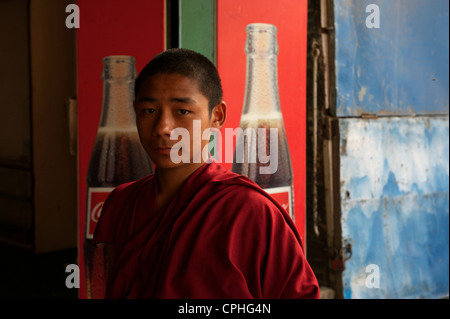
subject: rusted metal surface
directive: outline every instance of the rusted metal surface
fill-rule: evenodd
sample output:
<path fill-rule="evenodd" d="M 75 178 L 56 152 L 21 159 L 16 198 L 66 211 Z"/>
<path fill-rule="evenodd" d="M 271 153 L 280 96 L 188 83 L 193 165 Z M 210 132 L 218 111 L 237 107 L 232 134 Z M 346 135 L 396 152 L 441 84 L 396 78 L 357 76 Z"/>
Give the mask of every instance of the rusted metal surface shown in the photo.
<path fill-rule="evenodd" d="M 359 119 L 340 119 L 340 173 L 341 221 L 344 264 L 343 281 L 345 298 L 437 298 L 448 296 L 449 286 L 449 116 L 436 117 Z M 378 268 L 378 288 L 375 282 Z"/>

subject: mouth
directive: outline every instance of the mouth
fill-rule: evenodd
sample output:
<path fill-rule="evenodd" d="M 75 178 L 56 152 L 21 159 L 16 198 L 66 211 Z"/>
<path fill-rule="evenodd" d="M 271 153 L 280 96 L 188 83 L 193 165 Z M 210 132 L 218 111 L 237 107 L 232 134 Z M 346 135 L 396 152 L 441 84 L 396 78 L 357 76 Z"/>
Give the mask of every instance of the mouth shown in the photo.
<path fill-rule="evenodd" d="M 174 151 L 177 151 L 181 148 L 177 147 L 175 148 L 173 147 L 157 147 L 153 148 L 153 150 L 160 154 L 165 155 L 170 155 L 171 150 L 174 149 Z"/>

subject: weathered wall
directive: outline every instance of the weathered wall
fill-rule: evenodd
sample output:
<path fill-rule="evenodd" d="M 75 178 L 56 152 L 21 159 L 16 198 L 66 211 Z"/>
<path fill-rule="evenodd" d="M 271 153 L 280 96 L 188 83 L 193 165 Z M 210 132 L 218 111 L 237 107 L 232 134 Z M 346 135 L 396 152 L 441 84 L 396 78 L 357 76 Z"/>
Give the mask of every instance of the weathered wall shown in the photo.
<path fill-rule="evenodd" d="M 449 77 L 448 58 L 449 2 L 444 0 L 353 1 L 338 0 L 334 2 L 336 100 L 334 113 L 339 123 L 339 169 L 340 221 L 344 266 L 342 277 L 344 298 L 438 298 L 449 295 L 449 107 L 448 81 Z M 377 5 L 379 28 L 368 28 L 367 18 L 376 11 L 366 9 L 371 5 Z"/>

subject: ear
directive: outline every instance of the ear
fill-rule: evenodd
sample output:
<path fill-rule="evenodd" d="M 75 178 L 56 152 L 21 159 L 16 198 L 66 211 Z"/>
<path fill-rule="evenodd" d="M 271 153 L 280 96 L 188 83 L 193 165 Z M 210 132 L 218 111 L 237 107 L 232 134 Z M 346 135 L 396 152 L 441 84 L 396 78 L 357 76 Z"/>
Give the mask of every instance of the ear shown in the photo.
<path fill-rule="evenodd" d="M 211 127 L 214 128 L 220 129 L 224 124 L 226 120 L 227 114 L 227 107 L 226 102 L 222 101 L 214 107 L 211 113 Z"/>

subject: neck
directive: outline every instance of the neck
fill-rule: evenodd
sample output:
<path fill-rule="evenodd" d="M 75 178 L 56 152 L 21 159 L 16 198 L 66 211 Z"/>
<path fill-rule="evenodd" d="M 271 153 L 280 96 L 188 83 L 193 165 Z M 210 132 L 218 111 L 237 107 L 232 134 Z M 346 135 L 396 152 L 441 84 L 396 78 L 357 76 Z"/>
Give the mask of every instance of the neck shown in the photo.
<path fill-rule="evenodd" d="M 196 163 L 186 164 L 181 167 L 171 168 L 157 168 L 157 173 L 156 175 L 158 183 L 158 196 L 162 196 L 171 198 L 177 191 L 181 186 L 197 169 L 203 165 L 203 161 L 202 163 Z"/>

